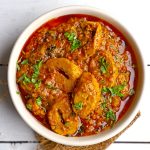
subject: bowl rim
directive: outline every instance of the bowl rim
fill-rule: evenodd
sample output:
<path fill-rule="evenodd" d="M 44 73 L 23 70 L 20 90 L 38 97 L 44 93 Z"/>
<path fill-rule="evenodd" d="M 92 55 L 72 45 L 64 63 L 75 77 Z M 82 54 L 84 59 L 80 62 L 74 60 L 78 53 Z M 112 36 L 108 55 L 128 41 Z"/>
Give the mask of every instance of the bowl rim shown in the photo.
<path fill-rule="evenodd" d="M 93 7 L 76 5 L 72 5 L 70 6 L 65 6 L 54 9 L 42 15 L 36 19 L 21 33 L 13 47 L 9 60 L 8 67 L 8 77 L 7 75 L 8 81 L 8 86 L 10 95 L 13 103 L 17 111 L 24 121 L 35 131 L 39 134 L 48 139 L 61 144 L 73 146 L 83 146 L 95 144 L 106 140 L 114 136 L 124 129 L 133 119 L 136 115 L 139 110 L 140 99 L 141 99 L 143 88 L 145 75 L 144 70 L 143 59 L 138 45 L 131 34 L 129 32 L 125 27 L 108 13 L 106 11 L 98 9 Z M 127 32 L 136 46 L 139 54 L 141 66 L 143 70 L 143 74 L 142 85 L 141 90 L 136 103 L 133 110 L 132 110 L 130 115 L 128 115 L 126 120 L 122 121 L 122 123 L 118 124 L 117 123 L 113 129 L 114 130 L 111 130 L 105 131 L 99 134 L 90 136 L 82 137 L 65 137 L 57 134 L 43 126 L 40 122 L 36 120 L 34 116 L 26 109 L 24 104 L 20 95 L 16 95 L 16 91 L 18 90 L 16 83 L 16 64 L 15 66 L 17 60 L 22 48 L 20 49 L 18 48 L 21 42 L 25 44 L 26 40 L 23 40 L 23 39 L 27 33 L 27 40 L 31 35 L 38 27 L 30 33 L 27 32 L 29 32 L 31 27 L 35 26 L 37 22 L 41 21 L 43 25 L 44 23 L 48 22 L 43 19 L 53 14 L 57 14 L 59 12 L 63 11 L 67 11 L 71 10 L 80 10 L 93 12 L 100 15 L 100 14 L 107 18 L 112 20 L 116 22 L 119 26 Z M 75 13 L 79 15 L 79 12 Z M 62 16 L 65 15 L 64 13 Z M 60 16 L 55 15 L 58 17 Z M 51 17 L 54 18 L 56 17 Z M 16 51 L 18 50 L 19 52 Z"/>

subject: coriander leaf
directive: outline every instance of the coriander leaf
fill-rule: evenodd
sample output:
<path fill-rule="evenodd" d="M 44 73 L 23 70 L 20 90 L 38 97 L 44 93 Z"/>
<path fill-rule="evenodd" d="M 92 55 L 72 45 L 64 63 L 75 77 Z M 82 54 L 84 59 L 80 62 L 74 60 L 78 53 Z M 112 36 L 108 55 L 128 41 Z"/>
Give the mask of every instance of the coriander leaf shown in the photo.
<path fill-rule="evenodd" d="M 104 93 L 110 92 L 109 91 L 109 89 L 107 87 L 103 87 L 101 92 Z"/>
<path fill-rule="evenodd" d="M 77 110 L 81 110 L 83 106 L 83 103 L 81 102 L 79 102 L 73 105 L 73 107 Z"/>
<path fill-rule="evenodd" d="M 41 81 L 37 79 L 39 75 L 40 71 L 40 67 L 42 66 L 42 60 L 38 60 L 36 64 L 33 66 L 34 72 L 32 75 L 31 81 L 35 86 L 36 89 L 40 86 L 41 82 Z"/>
<path fill-rule="evenodd" d="M 19 95 L 21 93 L 19 91 L 15 91 L 17 92 L 15 93 Z"/>
<path fill-rule="evenodd" d="M 108 65 L 105 58 L 103 57 L 102 56 L 99 60 L 100 67 L 100 71 L 104 74 L 107 73 Z"/>
<path fill-rule="evenodd" d="M 106 93 L 110 92 L 112 96 L 116 96 L 123 97 L 124 95 L 120 92 L 124 89 L 125 85 L 116 85 L 118 86 L 110 87 L 106 87 L 102 88 L 102 92 L 101 90 L 102 93 Z"/>
<path fill-rule="evenodd" d="M 105 74 L 107 72 L 105 67 L 103 66 L 101 66 L 100 69 L 103 74 Z"/>
<path fill-rule="evenodd" d="M 36 64 L 33 66 L 34 72 L 35 74 L 39 74 L 39 70 L 42 65 L 42 60 L 38 60 Z"/>
<path fill-rule="evenodd" d="M 135 94 L 135 90 L 133 88 L 129 90 L 129 95 L 131 96 Z"/>
<path fill-rule="evenodd" d="M 117 85 L 119 86 L 115 86 L 111 88 L 109 88 L 109 92 L 110 91 L 112 96 L 116 96 L 123 97 L 124 96 L 121 92 L 124 88 L 125 85 Z"/>
<path fill-rule="evenodd" d="M 106 112 L 106 118 L 107 120 L 111 120 L 116 121 L 116 115 L 110 108 L 110 110 Z"/>
<path fill-rule="evenodd" d="M 47 88 L 54 90 L 58 89 L 51 84 L 47 84 Z"/>
<path fill-rule="evenodd" d="M 20 78 L 19 76 L 18 82 L 19 82 L 24 79 L 24 78 L 26 75 L 27 74 L 23 74 Z"/>
<path fill-rule="evenodd" d="M 16 64 L 17 68 L 18 72 L 20 69 L 20 67 L 18 63 Z"/>
<path fill-rule="evenodd" d="M 34 78 L 32 78 L 31 81 L 32 83 L 36 83 L 36 79 Z"/>
<path fill-rule="evenodd" d="M 38 77 L 38 73 L 36 72 L 32 74 L 32 78 L 37 78 Z"/>
<path fill-rule="evenodd" d="M 65 32 L 64 35 L 66 38 L 69 38 L 70 34 L 69 32 Z"/>
<path fill-rule="evenodd" d="M 30 104 L 26 104 L 26 108 L 30 110 L 31 112 L 32 108 L 32 105 Z"/>
<path fill-rule="evenodd" d="M 29 83 L 31 82 L 30 78 L 25 75 L 23 81 L 24 84 Z"/>
<path fill-rule="evenodd" d="M 28 78 L 26 74 L 23 74 L 18 80 L 19 83 L 22 79 L 24 84 L 32 82 L 31 81 L 29 77 Z"/>
<path fill-rule="evenodd" d="M 64 126 L 65 125 L 67 127 L 69 127 L 70 123 L 71 122 L 65 122 Z"/>
<path fill-rule="evenodd" d="M 76 36 L 75 37 L 75 33 L 71 32 L 72 33 L 66 32 L 64 34 L 66 38 L 68 38 L 69 41 L 73 42 L 73 40 L 74 40 Z"/>
<path fill-rule="evenodd" d="M 37 80 L 37 82 L 35 84 L 35 88 L 38 89 L 41 83 L 41 80 Z"/>
<path fill-rule="evenodd" d="M 104 103 L 101 103 L 101 107 L 104 109 L 106 108 L 106 102 L 102 102 Z"/>
<path fill-rule="evenodd" d="M 80 47 L 81 43 L 78 39 L 74 39 L 71 47 L 71 52 L 72 52 L 76 49 Z"/>
<path fill-rule="evenodd" d="M 41 106 L 42 102 L 41 100 L 43 99 L 40 97 L 39 96 L 36 100 L 36 104 L 39 106 Z"/>
<path fill-rule="evenodd" d="M 21 64 L 23 65 L 28 64 L 28 59 L 26 59 L 22 61 Z"/>
<path fill-rule="evenodd" d="M 77 38 L 75 34 L 76 33 L 70 32 L 72 33 L 66 32 L 65 31 L 64 35 L 69 41 L 71 44 L 71 52 L 72 52 L 77 49 L 81 46 L 81 43 Z"/>
<path fill-rule="evenodd" d="M 39 70 L 42 65 L 42 62 L 44 61 L 40 60 L 39 60 L 37 64 Z"/>

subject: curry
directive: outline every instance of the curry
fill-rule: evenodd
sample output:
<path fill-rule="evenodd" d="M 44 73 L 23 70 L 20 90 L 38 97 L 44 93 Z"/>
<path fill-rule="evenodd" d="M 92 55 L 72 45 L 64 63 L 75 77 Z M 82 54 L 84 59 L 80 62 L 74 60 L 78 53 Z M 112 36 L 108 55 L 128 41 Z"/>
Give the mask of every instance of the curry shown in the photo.
<path fill-rule="evenodd" d="M 136 80 L 138 79 L 138 75 L 135 56 L 132 49 L 127 40 L 114 26 L 103 20 L 92 16 L 81 14 L 63 16 L 53 19 L 43 25 L 32 34 L 23 47 L 17 62 L 17 67 L 16 80 L 23 100 L 27 109 L 46 127 L 58 134 L 66 136 L 85 136 L 100 133 L 105 130 L 110 129 L 118 122 L 128 109 L 133 100 L 136 89 Z"/>

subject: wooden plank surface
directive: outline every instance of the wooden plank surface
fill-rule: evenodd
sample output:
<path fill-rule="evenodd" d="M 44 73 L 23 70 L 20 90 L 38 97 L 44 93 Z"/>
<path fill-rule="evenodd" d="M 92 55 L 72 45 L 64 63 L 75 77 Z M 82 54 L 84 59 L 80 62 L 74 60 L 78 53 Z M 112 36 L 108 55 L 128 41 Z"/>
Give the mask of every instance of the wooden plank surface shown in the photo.
<path fill-rule="evenodd" d="M 13 45 L 19 35 L 29 23 L 33 21 L 33 20 L 46 12 L 51 10 L 55 8 L 67 5 L 87 5 L 96 7 L 100 9 L 108 12 L 125 26 L 132 34 L 138 43 L 142 53 L 144 60 L 144 65 L 146 73 L 145 84 L 145 89 L 143 93 L 141 105 L 140 109 L 141 113 L 141 117 L 135 122 L 135 124 L 122 135 L 119 138 L 115 144 L 108 148 L 108 150 L 127 149 L 146 150 L 150 150 L 150 131 L 149 129 L 150 125 L 150 121 L 149 117 L 150 111 L 149 107 L 150 105 L 149 95 L 150 83 L 150 67 L 146 66 L 150 63 L 149 39 L 150 31 L 150 21 L 149 17 L 150 11 L 149 7 L 150 5 L 150 0 L 121 0 L 93 0 L 73 0 L 21 0 L 0 0 L 0 53 L 0 150 L 32 150 L 36 149 L 37 144 L 36 139 L 34 135 L 34 131 L 30 128 L 26 124 L 21 118 L 16 111 L 12 103 L 8 92 L 7 81 L 7 67 L 9 56 L 11 52 Z M 22 144 L 18 143 L 21 142 Z M 17 144 L 10 144 L 15 143 Z"/>
<path fill-rule="evenodd" d="M 150 144 L 135 144 L 131 143 L 133 144 L 130 144 L 126 143 L 128 144 L 123 143 L 119 144 L 117 143 L 115 143 L 113 144 L 106 149 L 109 150 L 123 150 L 121 149 L 126 150 L 135 150 L 133 149 L 140 150 L 150 150 Z M 37 148 L 37 144 L 35 143 L 31 143 L 19 144 L 21 143 L 17 144 L 19 143 L 15 144 L 5 143 L 6 144 L 2 143 L 4 144 L 0 144 L 0 150 L 36 150 Z"/>
<path fill-rule="evenodd" d="M 0 21 L 1 19 L 0 28 L 0 34 L 1 32 L 0 39 L 0 64 L 7 64 L 8 62 L 9 56 L 12 49 L 14 43 L 19 35 L 25 28 L 30 23 L 36 18 L 48 11 L 49 11 L 58 7 L 60 7 L 68 5 L 87 5 L 99 8 L 100 9 L 108 12 L 119 21 L 127 27 L 129 31 L 133 34 L 138 41 L 143 50 L 148 50 L 148 42 L 150 31 L 148 30 L 150 25 L 150 21 L 148 21 L 149 15 L 149 0 L 143 0 L 145 1 L 139 0 L 122 0 L 124 1 L 116 0 L 94 0 L 94 4 L 92 0 L 49 0 L 51 1 L 45 0 L 21 0 L 23 1 L 17 0 L 0 0 Z M 143 40 L 143 36 L 145 39 L 147 40 Z M 138 11 L 141 10 L 142 8 L 142 11 Z M 140 22 L 139 20 L 140 17 Z"/>
<path fill-rule="evenodd" d="M 6 77 L 7 79 L 7 66 L 0 66 L 0 141 L 34 141 L 35 139 L 33 130 L 27 126 L 18 114 L 13 105 L 10 97 L 8 91 L 7 82 Z"/>
<path fill-rule="evenodd" d="M 109 148 L 106 149 L 109 150 L 150 150 L 150 144 L 132 144 L 134 143 L 130 144 L 128 143 L 124 144 L 120 143 L 122 144 L 114 143 L 116 144 L 112 144 Z"/>
<path fill-rule="evenodd" d="M 18 144 L 4 143 L 2 144 L 0 144 L 0 150 L 36 150 L 37 146 L 37 144 L 35 143 L 24 143 L 26 144 L 20 143 L 22 144 L 18 143 L 20 144 L 16 143 Z"/>

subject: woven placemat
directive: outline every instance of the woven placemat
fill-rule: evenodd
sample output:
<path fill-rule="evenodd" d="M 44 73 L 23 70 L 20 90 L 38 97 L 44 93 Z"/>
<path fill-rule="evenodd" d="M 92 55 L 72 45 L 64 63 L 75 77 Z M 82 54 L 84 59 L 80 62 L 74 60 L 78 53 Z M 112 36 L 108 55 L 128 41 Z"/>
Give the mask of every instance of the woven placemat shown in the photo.
<path fill-rule="evenodd" d="M 124 132 L 139 118 L 140 114 L 140 112 L 138 112 L 134 119 L 131 122 L 127 127 L 115 136 L 105 141 L 94 145 L 86 146 L 78 147 L 68 146 L 60 144 L 50 141 L 43 137 L 37 134 L 36 135 L 37 138 L 39 142 L 39 144 L 37 148 L 37 150 L 104 150 L 110 145 Z"/>

